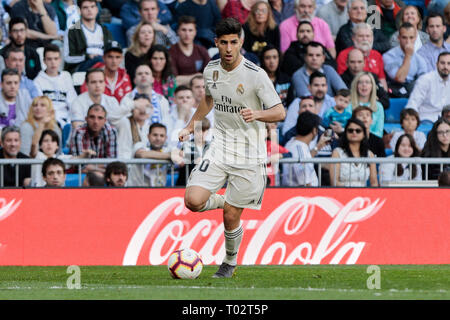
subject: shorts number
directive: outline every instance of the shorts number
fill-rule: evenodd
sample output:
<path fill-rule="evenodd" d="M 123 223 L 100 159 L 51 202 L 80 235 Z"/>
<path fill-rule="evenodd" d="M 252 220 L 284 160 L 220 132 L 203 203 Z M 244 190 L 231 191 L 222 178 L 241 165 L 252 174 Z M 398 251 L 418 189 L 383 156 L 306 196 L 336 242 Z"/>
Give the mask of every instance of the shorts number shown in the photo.
<path fill-rule="evenodd" d="M 208 159 L 204 159 L 206 160 L 203 160 L 199 167 L 199 170 L 202 172 L 206 172 L 207 168 L 208 169 L 210 162 Z"/>

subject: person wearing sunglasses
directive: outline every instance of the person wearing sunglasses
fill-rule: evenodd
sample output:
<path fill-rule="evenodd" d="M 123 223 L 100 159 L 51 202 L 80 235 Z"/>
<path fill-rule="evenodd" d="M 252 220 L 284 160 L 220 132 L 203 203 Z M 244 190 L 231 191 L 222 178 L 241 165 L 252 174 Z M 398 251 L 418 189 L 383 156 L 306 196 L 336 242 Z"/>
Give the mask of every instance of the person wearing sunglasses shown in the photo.
<path fill-rule="evenodd" d="M 375 163 L 368 164 L 362 163 L 339 163 L 330 165 L 330 177 L 332 186 L 359 187 L 363 187 L 367 186 L 369 181 L 370 186 L 374 187 L 378 185 L 376 165 Z M 373 158 L 374 154 L 369 150 L 369 146 L 367 134 L 364 123 L 356 118 L 352 118 L 348 120 L 343 136 L 340 138 L 340 146 L 332 151 L 332 158 L 339 158 L 343 159 L 350 158 Z"/>

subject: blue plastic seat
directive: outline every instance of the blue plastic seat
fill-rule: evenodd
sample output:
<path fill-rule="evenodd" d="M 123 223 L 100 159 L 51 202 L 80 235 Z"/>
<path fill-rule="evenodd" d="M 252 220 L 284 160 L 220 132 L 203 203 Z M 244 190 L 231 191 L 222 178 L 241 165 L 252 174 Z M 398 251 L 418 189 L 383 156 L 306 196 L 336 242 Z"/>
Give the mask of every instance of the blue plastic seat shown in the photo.
<path fill-rule="evenodd" d="M 390 98 L 390 106 L 385 112 L 385 123 L 400 123 L 400 114 L 406 105 L 409 99 L 405 98 Z"/>
<path fill-rule="evenodd" d="M 388 133 L 390 133 L 394 131 L 399 131 L 403 130 L 400 124 L 401 123 L 385 123 L 384 126 L 384 130 Z"/>
<path fill-rule="evenodd" d="M 80 175 L 76 174 L 71 173 L 73 174 L 68 174 L 66 175 L 65 186 L 68 187 L 77 187 L 81 186 L 79 183 L 79 176 Z M 82 174 L 81 181 L 82 183 L 85 177 L 85 174 Z"/>
<path fill-rule="evenodd" d="M 119 42 L 123 49 L 128 47 L 126 33 L 122 25 L 123 24 L 113 23 L 106 23 L 105 25 L 111 33 L 113 37 L 113 39 Z"/>

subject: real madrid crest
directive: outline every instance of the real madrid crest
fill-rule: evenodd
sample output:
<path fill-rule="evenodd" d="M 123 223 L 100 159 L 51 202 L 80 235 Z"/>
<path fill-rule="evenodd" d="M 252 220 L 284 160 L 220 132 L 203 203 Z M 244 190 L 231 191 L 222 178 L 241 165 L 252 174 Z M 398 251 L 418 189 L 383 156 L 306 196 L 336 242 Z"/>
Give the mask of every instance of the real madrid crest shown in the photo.
<path fill-rule="evenodd" d="M 240 84 L 238 85 L 236 90 L 237 94 L 242 95 L 244 94 L 244 88 L 243 84 Z"/>
<path fill-rule="evenodd" d="M 216 89 L 217 88 L 216 85 L 216 81 L 217 81 L 219 76 L 219 72 L 218 70 L 214 70 L 213 73 L 213 83 L 214 81 L 212 88 Z"/>

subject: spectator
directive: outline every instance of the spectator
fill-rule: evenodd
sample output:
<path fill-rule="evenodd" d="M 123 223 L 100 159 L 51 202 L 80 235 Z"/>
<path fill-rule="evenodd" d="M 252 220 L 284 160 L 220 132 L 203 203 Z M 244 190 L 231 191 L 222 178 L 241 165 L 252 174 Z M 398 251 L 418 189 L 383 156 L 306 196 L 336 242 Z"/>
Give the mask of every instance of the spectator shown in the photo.
<path fill-rule="evenodd" d="M 333 58 L 336 58 L 336 54 L 335 45 L 328 24 L 323 20 L 314 16 L 315 4 L 315 0 L 296 0 L 296 14 L 282 22 L 280 26 L 281 43 L 280 48 L 283 53 L 289 48 L 291 42 L 295 41 L 297 37 L 297 26 L 301 20 L 307 20 L 311 22 L 314 30 L 314 41 L 321 43 L 326 48 L 327 48 Z"/>
<path fill-rule="evenodd" d="M 64 162 L 62 160 L 55 158 L 48 158 L 43 162 L 42 167 L 42 178 L 45 182 L 45 187 L 64 187 L 65 183 L 66 175 Z"/>
<path fill-rule="evenodd" d="M 385 148 L 384 144 L 383 139 L 371 133 L 370 129 L 373 122 L 373 112 L 371 108 L 367 106 L 359 106 L 353 110 L 353 117 L 359 120 L 364 123 L 369 145 L 369 150 L 376 156 L 382 158 L 386 158 Z"/>
<path fill-rule="evenodd" d="M 450 43 L 450 2 L 445 6 L 444 11 L 445 24 L 447 29 L 444 35 L 444 38 L 447 43 Z"/>
<path fill-rule="evenodd" d="M 369 71 L 377 76 L 383 87 L 387 91 L 388 89 L 384 70 L 383 57 L 378 51 L 372 49 L 373 45 L 373 32 L 370 26 L 366 23 L 359 23 L 354 26 L 353 31 L 353 40 L 354 46 L 348 48 L 340 52 L 337 59 L 338 71 L 341 76 L 347 68 L 347 58 L 350 51 L 354 49 L 359 49 L 363 53 L 365 62 L 364 71 Z"/>
<path fill-rule="evenodd" d="M 0 129 L 4 127 L 13 125 L 20 126 L 27 116 L 30 105 L 32 101 L 29 93 L 25 90 L 20 88 L 20 73 L 15 69 L 7 69 L 2 70 L 1 82 L 0 109 Z"/>
<path fill-rule="evenodd" d="M 385 185 L 390 182 L 403 181 L 422 181 L 422 175 L 421 166 L 416 164 L 388 163 L 382 163 L 380 166 L 380 184 Z M 414 138 L 406 133 L 400 136 L 395 145 L 394 154 L 388 158 L 405 158 L 420 157 L 420 151 L 416 145 Z"/>
<path fill-rule="evenodd" d="M 441 116 L 441 117 L 449 121 L 450 123 L 450 105 L 446 105 L 446 107 L 445 105 L 442 111 Z"/>
<path fill-rule="evenodd" d="M 348 0 L 333 0 L 324 5 L 317 10 L 317 16 L 327 22 L 330 28 L 331 33 L 334 39 L 335 39 L 340 28 L 342 26 L 347 23 L 348 19 L 349 19 L 347 5 Z"/>
<path fill-rule="evenodd" d="M 350 88 L 353 80 L 355 76 L 364 70 L 365 66 L 365 61 L 364 55 L 361 50 L 355 48 L 349 51 L 346 62 L 347 68 L 341 77 L 345 84 Z M 390 105 L 389 96 L 383 85 L 378 78 L 377 75 L 371 72 L 376 84 L 376 92 L 377 98 L 383 106 L 385 110 L 389 108 Z"/>
<path fill-rule="evenodd" d="M 246 22 L 243 26 L 243 29 L 246 35 L 244 42 L 243 47 L 247 52 L 251 52 L 259 56 L 266 45 L 271 45 L 278 49 L 280 46 L 280 31 L 273 18 L 270 6 L 266 1 L 257 1 L 252 7 Z"/>
<path fill-rule="evenodd" d="M 143 3 L 147 0 L 127 0 L 120 9 L 120 17 L 122 21 L 122 25 L 126 31 L 142 22 L 141 19 L 143 15 L 143 9 L 148 7 Z M 167 1 L 157 1 L 157 8 L 160 8 L 156 14 L 158 22 L 164 25 L 170 25 L 173 21 L 173 17 L 171 12 L 165 3 Z"/>
<path fill-rule="evenodd" d="M 1 133 L 1 143 L 2 147 L 0 150 L 0 159 L 26 159 L 30 157 L 20 152 L 21 142 L 20 129 L 15 126 L 4 127 Z M 26 186 L 30 185 L 31 165 L 18 165 L 18 170 L 14 164 L 5 164 L 0 172 L 0 179 L 2 187 L 22 186 Z M 16 181 L 16 170 L 18 171 L 18 181 Z"/>
<path fill-rule="evenodd" d="M 309 145 L 313 139 L 317 136 L 321 119 L 319 116 L 307 111 L 302 113 L 298 117 L 296 127 L 297 135 L 286 144 L 286 148 L 291 153 L 294 158 L 299 158 L 300 160 L 306 160 L 312 158 L 309 147 Z M 282 186 L 312 186 L 317 187 L 319 184 L 317 175 L 313 163 L 297 163 L 293 164 L 283 164 Z"/>
<path fill-rule="evenodd" d="M 153 88 L 155 92 L 162 95 L 171 102 L 173 102 L 174 92 L 176 88 L 177 84 L 176 78 L 172 71 L 171 61 L 170 56 L 168 50 L 164 46 L 160 45 L 156 45 L 152 47 L 149 53 L 149 61 L 151 69 L 154 79 Z"/>
<path fill-rule="evenodd" d="M 93 170 L 87 172 L 84 180 L 82 186 L 85 187 L 104 187 L 105 185 L 104 175 L 102 171 L 98 170 Z"/>
<path fill-rule="evenodd" d="M 29 109 L 27 118 L 20 127 L 21 135 L 21 152 L 33 158 L 35 157 L 38 151 L 39 147 L 38 143 L 44 130 L 52 130 L 57 133 L 59 142 L 61 145 L 62 137 L 62 133 L 55 119 L 55 111 L 53 107 L 52 102 L 47 96 L 41 96 L 34 99 L 33 100 Z"/>
<path fill-rule="evenodd" d="M 416 83 L 405 108 L 411 108 L 417 111 L 422 120 L 431 123 L 436 121 L 441 113 L 444 106 L 450 103 L 450 80 L 449 76 L 450 72 L 450 52 L 444 52 L 439 55 L 437 63 L 437 70 L 429 72 L 419 78 Z"/>
<path fill-rule="evenodd" d="M 133 158 L 133 145 L 139 142 L 147 143 L 147 138 L 149 126 L 153 123 L 161 123 L 167 126 L 170 122 L 169 109 L 169 103 L 162 95 L 158 94 L 152 89 L 153 79 L 150 67 L 145 64 L 137 66 L 134 82 L 136 87 L 133 91 L 129 93 L 122 99 L 120 111 L 123 113 L 118 115 L 112 123 L 117 127 L 119 135 L 118 138 L 118 153 L 120 158 L 129 159 Z"/>
<path fill-rule="evenodd" d="M 414 86 L 415 80 L 420 76 L 425 73 L 427 69 L 425 60 L 418 54 L 414 50 L 414 43 L 417 36 L 417 31 L 414 26 L 407 22 L 402 24 L 399 30 L 399 39 L 400 45 L 391 49 L 387 52 L 383 54 L 383 58 L 385 70 L 388 76 L 388 86 L 391 90 L 391 96 L 396 97 L 409 97 L 410 94 Z"/>
<path fill-rule="evenodd" d="M 58 30 L 58 35 L 63 36 L 66 31 L 80 19 L 79 9 L 77 5 L 75 0 L 52 0 L 50 4 L 55 11 L 57 21 L 59 25 L 57 26 Z"/>
<path fill-rule="evenodd" d="M 405 6 L 404 2 L 400 0 L 369 0 L 369 6 L 375 5 L 378 12 L 380 14 L 381 30 L 385 35 L 389 39 L 396 30 L 397 21 L 400 21 L 400 12 Z"/>
<path fill-rule="evenodd" d="M 421 153 L 421 157 L 428 158 L 450 158 L 450 123 L 446 119 L 440 118 L 434 124 L 431 130 L 428 135 L 427 140 Z M 429 164 L 427 169 L 426 165 L 422 165 L 423 180 L 437 180 L 441 171 L 446 170 L 450 167 L 448 164 L 440 165 L 442 164 Z"/>
<path fill-rule="evenodd" d="M 126 71 L 130 78 L 130 79 L 134 79 L 136 67 L 141 64 L 147 62 L 150 49 L 155 45 L 155 35 L 154 30 L 151 24 L 146 22 L 141 22 L 136 28 L 135 32 L 132 36 L 131 43 L 125 55 L 125 67 Z"/>
<path fill-rule="evenodd" d="M 293 41 L 288 48 L 284 54 L 283 57 L 282 71 L 286 73 L 287 75 L 292 76 L 292 74 L 303 66 L 305 62 L 306 47 L 314 38 L 314 30 L 312 25 L 309 21 L 303 20 L 298 24 L 297 35 L 297 41 Z M 325 61 L 324 63 L 329 65 L 336 69 L 337 67 L 336 61 L 334 59 L 326 48 L 324 48 L 325 52 Z"/>
<path fill-rule="evenodd" d="M 421 49 L 419 49 L 418 54 L 421 55 L 426 62 L 427 66 L 427 72 L 431 71 L 436 70 L 437 60 L 439 55 L 443 52 L 450 52 L 450 43 L 444 42 L 444 35 L 446 28 L 444 24 L 444 19 L 442 15 L 436 13 L 432 13 L 427 17 L 426 24 L 426 29 L 429 36 L 430 41 L 423 45 Z"/>
<path fill-rule="evenodd" d="M 201 101 L 205 96 L 205 87 L 203 75 L 195 75 L 191 80 L 189 86 L 192 91 L 194 98 L 195 101 L 194 108 L 195 109 L 199 106 Z M 209 126 L 213 128 L 214 120 L 214 108 L 212 108 L 212 110 L 208 113 L 206 117 L 209 121 Z M 212 136 L 210 130 L 208 130 L 209 135 L 208 133 L 207 140 L 211 142 Z"/>
<path fill-rule="evenodd" d="M 422 31 L 422 20 L 421 15 L 417 7 L 409 5 L 399 12 L 400 20 L 401 21 L 400 25 L 406 22 L 410 23 L 416 28 L 418 35 L 415 40 L 414 47 L 414 51 L 416 52 L 425 44 L 430 40 L 429 36 L 426 32 Z M 399 33 L 398 31 L 395 31 L 391 38 L 390 37 L 391 47 L 395 47 L 399 45 L 398 37 Z"/>
<path fill-rule="evenodd" d="M 105 89 L 104 93 L 109 96 L 116 98 L 119 103 L 126 94 L 132 90 L 132 87 L 130 79 L 125 69 L 120 67 L 123 60 L 123 52 L 120 44 L 116 41 L 112 41 L 107 43 L 104 50 L 103 61 L 105 62 L 97 62 L 92 68 L 104 69 L 105 79 Z M 87 92 L 87 86 L 85 82 L 81 87 L 81 93 Z"/>
<path fill-rule="evenodd" d="M 96 22 L 96 18 L 99 11 L 96 0 L 80 0 L 78 4 L 80 8 L 81 19 L 68 29 L 64 37 L 64 51 L 65 69 L 72 73 L 78 71 L 86 71 L 98 62 L 102 62 L 103 50 L 109 42 L 113 40 L 113 36 L 105 25 L 101 25 Z"/>
<path fill-rule="evenodd" d="M 348 120 L 352 117 L 352 113 L 348 108 L 350 101 L 350 90 L 346 89 L 341 89 L 336 93 L 335 100 L 335 105 L 326 111 L 323 116 L 322 125 L 326 128 L 331 128 L 337 133 L 341 133 L 345 127 Z M 339 126 L 342 130 L 336 130 Z"/>
<path fill-rule="evenodd" d="M 38 90 L 42 91 L 44 95 L 50 98 L 53 104 L 55 116 L 56 120 L 61 128 L 70 123 L 70 104 L 76 99 L 77 94 L 74 88 L 71 75 L 66 71 L 60 71 L 62 60 L 60 49 L 55 45 L 51 44 L 44 47 L 44 62 L 46 66 L 45 71 L 41 71 L 35 79 L 34 82 Z"/>
<path fill-rule="evenodd" d="M 376 164 L 374 163 L 369 164 L 363 163 L 337 163 L 330 166 L 330 171 L 331 185 L 334 186 L 357 187 L 366 187 L 369 181 L 371 187 L 378 186 Z M 348 121 L 343 135 L 340 140 L 340 147 L 333 150 L 332 158 L 338 158 L 342 159 L 353 158 L 373 158 L 374 154 L 369 150 L 369 146 L 367 134 L 364 123 L 357 119 L 351 117 Z"/>
<path fill-rule="evenodd" d="M 438 178 L 438 186 L 441 187 L 450 187 L 450 170 L 446 170 L 442 172 L 441 172 Z"/>
<path fill-rule="evenodd" d="M 175 33 L 171 28 L 168 23 L 164 23 L 159 20 L 159 12 L 164 10 L 160 6 L 160 2 L 156 0 L 141 0 L 139 3 L 139 10 L 141 22 L 145 22 L 151 24 L 155 33 L 155 43 L 160 44 L 168 48 L 177 42 L 178 38 Z M 129 28 L 126 32 L 127 39 L 131 42 L 132 36 L 135 32 L 138 23 L 134 26 Z"/>
<path fill-rule="evenodd" d="M 118 161 L 114 161 L 114 162 L 109 163 L 106 167 L 104 176 L 106 184 L 106 186 L 113 187 L 125 187 L 127 182 L 128 176 L 128 169 L 126 164 L 122 162 Z"/>
<path fill-rule="evenodd" d="M 361 105 L 370 107 L 373 113 L 373 122 L 370 128 L 370 132 L 377 136 L 381 138 L 383 137 L 384 121 L 384 110 L 382 104 L 377 100 L 376 91 L 376 84 L 374 79 L 369 72 L 360 72 L 354 79 L 351 86 L 351 103 L 348 108 L 352 110 Z"/>
<path fill-rule="evenodd" d="M 426 137 L 424 133 L 417 130 L 420 123 L 420 118 L 418 112 L 415 110 L 410 108 L 406 108 L 401 111 L 400 116 L 400 123 L 403 130 L 394 132 L 392 137 L 390 141 L 390 146 L 392 150 L 395 150 L 396 143 L 400 136 L 404 134 L 408 134 L 414 138 L 416 146 L 420 152 L 423 148 L 426 141 Z"/>
<path fill-rule="evenodd" d="M 215 35 L 215 26 L 221 19 L 221 14 L 215 0 L 187 0 L 177 5 L 176 10 L 176 21 L 178 21 L 181 16 L 191 16 L 195 18 L 197 22 L 197 27 L 196 42 L 206 48 L 215 47 L 214 41 Z"/>
<path fill-rule="evenodd" d="M 210 59 L 208 52 L 203 46 L 195 44 L 194 39 L 196 35 L 196 22 L 194 17 L 184 16 L 178 20 L 178 30 L 179 42 L 171 47 L 169 51 L 172 62 L 172 68 L 177 80 L 177 84 L 182 85 L 188 85 L 191 78 L 195 75 L 202 72 L 205 67 L 208 63 Z"/>
<path fill-rule="evenodd" d="M 43 94 L 36 86 L 33 81 L 28 78 L 25 73 L 25 57 L 24 53 L 22 49 L 15 47 L 11 47 L 5 54 L 5 62 L 6 68 L 12 69 L 16 69 L 19 73 L 21 75 L 20 80 L 20 88 L 28 91 L 32 99 Z"/>
<path fill-rule="evenodd" d="M 294 0 L 269 0 L 269 2 L 271 6 L 274 18 L 277 25 L 279 25 L 285 20 L 295 14 L 295 7 Z"/>
<path fill-rule="evenodd" d="M 328 94 L 333 97 L 337 91 L 341 89 L 347 89 L 347 87 L 338 74 L 331 66 L 324 64 L 325 60 L 325 52 L 323 46 L 319 43 L 312 41 L 306 47 L 305 65 L 295 72 L 292 76 L 292 84 L 294 95 L 298 97 L 311 94 L 308 89 L 309 78 L 312 73 L 316 71 L 319 71 L 325 74 L 328 87 Z"/>
<path fill-rule="evenodd" d="M 281 61 L 280 50 L 271 45 L 266 45 L 261 53 L 261 66 L 267 73 L 274 85 L 275 89 L 280 97 L 282 103 L 287 109 L 287 102 L 288 92 L 290 88 L 291 84 L 291 80 L 289 76 L 283 72 L 282 72 L 280 67 Z"/>
<path fill-rule="evenodd" d="M 19 48 L 23 50 L 25 55 L 25 73 L 29 79 L 34 79 L 37 75 L 41 69 L 40 58 L 35 48 L 31 46 L 27 40 L 27 33 L 28 27 L 27 23 L 25 19 L 21 17 L 11 18 L 9 22 L 9 37 L 10 43 L 3 47 L 0 51 L 0 53 L 5 60 L 6 58 L 6 54 L 10 49 L 15 47 Z"/>
<path fill-rule="evenodd" d="M 72 135 L 70 148 L 72 156 L 80 156 L 87 150 L 93 150 L 95 153 L 97 158 L 117 158 L 117 130 L 107 122 L 107 113 L 106 108 L 99 104 L 95 103 L 89 107 L 86 118 L 86 122 L 80 127 L 76 128 L 73 135 Z M 83 172 L 95 170 L 100 170 L 104 172 L 105 166 L 103 165 L 95 165 L 89 164 L 83 168 Z"/>
<path fill-rule="evenodd" d="M 7 43 L 8 39 L 8 33 L 7 22 L 5 21 L 8 17 L 9 16 L 5 10 L 3 2 L 1 2 L 0 5 L 0 44 L 2 47 Z"/>
<path fill-rule="evenodd" d="M 77 97 L 71 105 L 71 114 L 72 128 L 75 129 L 83 123 L 87 114 L 88 109 L 90 108 L 92 104 L 101 104 L 107 111 L 109 120 L 119 112 L 119 104 L 116 98 L 105 94 L 105 72 L 101 69 L 91 69 L 86 72 L 85 80 L 88 90 Z"/>
<path fill-rule="evenodd" d="M 353 33 L 352 30 L 354 25 L 368 21 L 367 8 L 367 0 L 349 0 L 348 6 L 348 10 L 349 18 L 348 22 L 340 28 L 338 33 L 336 37 L 336 50 L 338 54 L 343 50 L 354 45 L 352 37 Z M 373 35 L 374 39 L 373 44 L 373 49 L 381 53 L 382 54 L 390 49 L 390 45 L 389 38 L 386 38 L 382 31 L 377 28 L 373 28 Z"/>
<path fill-rule="evenodd" d="M 134 147 L 135 153 L 134 151 L 135 158 L 147 159 L 164 160 L 181 161 L 181 158 L 178 154 L 180 150 L 174 149 L 173 153 L 166 145 L 167 137 L 167 130 L 165 126 L 159 123 L 155 123 L 150 126 L 148 136 L 148 144 L 141 142 L 137 143 Z M 132 167 L 130 174 L 130 186 L 162 187 L 166 186 L 167 174 L 169 168 L 169 164 L 147 164 L 145 165 L 136 165 Z"/>
<path fill-rule="evenodd" d="M 221 9 L 222 18 L 224 19 L 229 17 L 234 18 L 239 21 L 240 24 L 243 25 L 247 19 L 248 16 L 250 12 L 252 5 L 258 0 L 228 0 L 226 4 L 222 10 Z"/>
<path fill-rule="evenodd" d="M 170 113 L 170 123 L 167 127 L 169 142 L 168 140 L 169 145 L 178 144 L 178 132 L 186 126 L 194 113 L 195 113 L 194 104 L 195 106 L 195 101 L 192 90 L 188 86 L 181 85 L 176 88 L 175 93 L 175 105 L 172 105 Z"/>
<path fill-rule="evenodd" d="M 60 39 L 60 37 L 57 33 L 58 28 L 54 20 L 55 20 L 56 14 L 52 6 L 43 0 L 20 0 L 12 6 L 10 13 L 11 18 L 22 17 L 26 19 L 28 26 L 27 35 L 27 39 L 29 39 L 32 46 L 36 48 L 49 44 L 51 40 Z"/>

